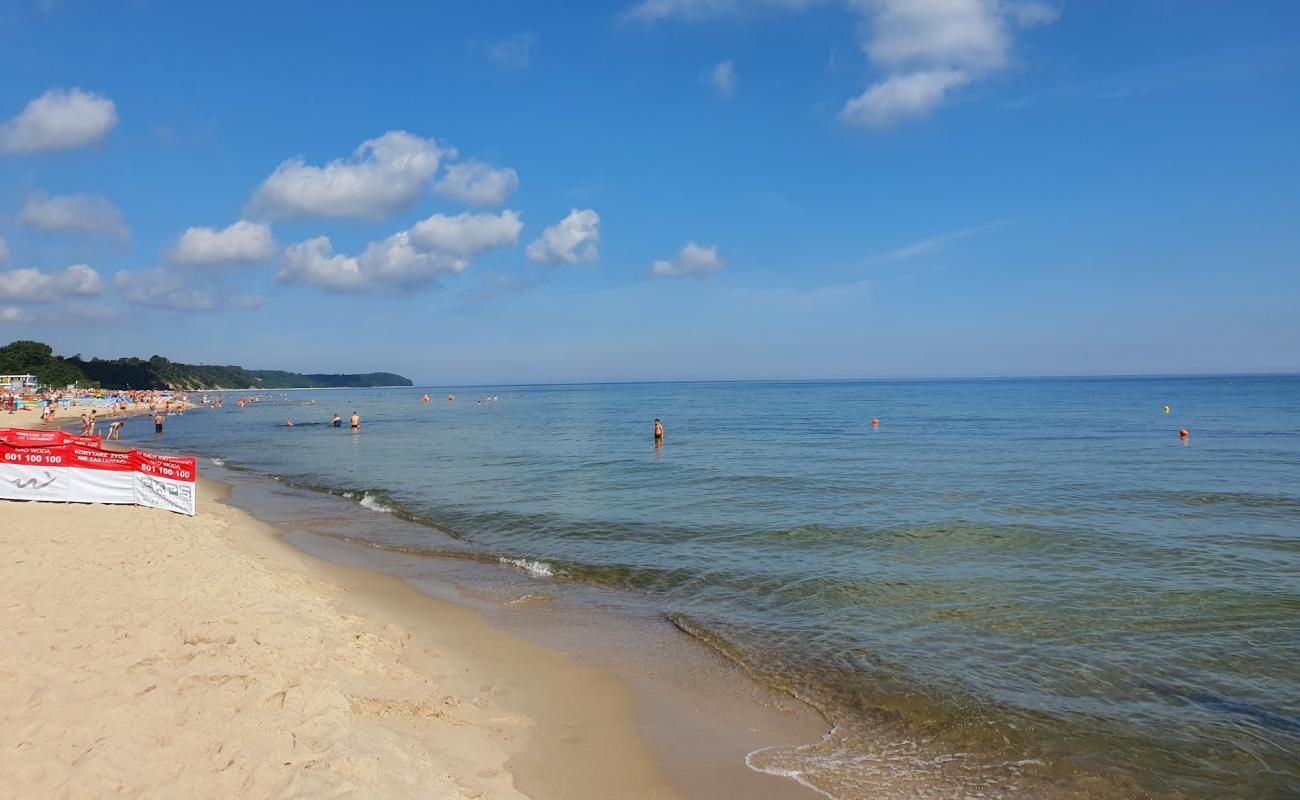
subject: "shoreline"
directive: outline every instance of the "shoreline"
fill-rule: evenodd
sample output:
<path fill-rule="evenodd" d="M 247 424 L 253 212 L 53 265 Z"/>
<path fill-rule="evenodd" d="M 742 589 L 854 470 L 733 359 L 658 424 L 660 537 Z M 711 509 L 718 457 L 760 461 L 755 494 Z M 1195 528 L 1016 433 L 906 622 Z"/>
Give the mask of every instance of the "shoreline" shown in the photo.
<path fill-rule="evenodd" d="M 0 549 L 13 556 L 0 567 L 0 618 L 18 643 L 0 656 L 0 748 L 15 755 L 0 765 L 0 781 L 25 795 L 130 793 L 210 796 L 320 793 L 342 787 L 362 797 L 595 797 L 666 798 L 717 796 L 717 777 L 678 769 L 670 781 L 663 747 L 652 747 L 646 732 L 703 746 L 717 730 L 680 731 L 685 707 L 647 716 L 646 705 L 690 705 L 691 697 L 665 698 L 619 674 L 494 624 L 471 605 L 441 598 L 385 571 L 323 559 L 285 538 L 282 530 L 229 503 L 230 486 L 202 475 L 198 517 L 189 518 L 131 506 L 10 503 L 11 524 L 0 537 Z M 745 796 L 783 798 L 812 797 L 792 782 L 754 773 L 736 764 L 749 778 Z"/>

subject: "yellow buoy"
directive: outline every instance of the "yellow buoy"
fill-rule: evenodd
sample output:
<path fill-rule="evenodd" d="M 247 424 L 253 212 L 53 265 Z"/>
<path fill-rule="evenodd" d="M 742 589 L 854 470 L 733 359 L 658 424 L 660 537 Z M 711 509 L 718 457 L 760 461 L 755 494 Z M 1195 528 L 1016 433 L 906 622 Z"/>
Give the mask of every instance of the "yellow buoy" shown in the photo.
<path fill-rule="evenodd" d="M 1170 411 L 1170 406 L 1168 405 L 1163 406 L 1164 413 L 1169 413 Z"/>

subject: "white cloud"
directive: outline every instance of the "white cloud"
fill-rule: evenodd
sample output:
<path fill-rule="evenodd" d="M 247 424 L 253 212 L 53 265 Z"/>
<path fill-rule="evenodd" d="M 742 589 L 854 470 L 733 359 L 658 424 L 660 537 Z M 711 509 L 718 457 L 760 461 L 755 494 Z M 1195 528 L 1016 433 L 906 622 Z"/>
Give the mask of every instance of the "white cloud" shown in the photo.
<path fill-rule="evenodd" d="M 1010 41 L 1003 14 L 996 0 L 869 0 L 861 4 L 872 18 L 870 34 L 863 46 L 873 62 L 888 68 L 928 67 L 938 65 L 972 69 L 1000 67 L 1004 64 Z"/>
<path fill-rule="evenodd" d="M 5 307 L 0 307 L 0 322 L 21 322 L 29 320 L 29 316 L 25 310 L 19 307 L 13 306 L 7 306 Z"/>
<path fill-rule="evenodd" d="M 210 311 L 219 307 L 218 300 L 212 291 L 187 285 L 180 276 L 161 268 L 143 271 L 120 271 L 114 276 L 113 285 L 127 302 L 135 305 L 183 311 Z"/>
<path fill-rule="evenodd" d="M 498 215 L 464 213 L 453 217 L 437 214 L 383 240 L 371 243 L 356 257 L 335 253 L 328 237 L 319 237 L 290 246 L 285 251 L 277 278 L 280 282 L 313 285 L 339 292 L 375 291 L 387 288 L 413 287 L 432 282 L 441 275 L 461 273 L 468 267 L 471 258 L 488 250 L 514 245 L 522 228 L 518 213 L 505 210 Z"/>
<path fill-rule="evenodd" d="M 3 238 L 0 238 L 0 265 L 4 264 L 10 257 L 10 252 L 7 244 Z"/>
<path fill-rule="evenodd" d="M 284 252 L 277 278 L 280 282 L 307 284 L 340 291 L 347 291 L 365 288 L 365 283 L 356 258 L 334 253 L 330 239 L 326 235 L 288 246 Z"/>
<path fill-rule="evenodd" d="M 500 205 L 512 193 L 518 189 L 519 181 L 516 170 L 508 168 L 498 168 L 478 162 L 468 161 L 450 166 L 434 186 L 435 191 L 475 206 L 489 206 Z"/>
<path fill-rule="evenodd" d="M 733 96 L 737 79 L 735 74 L 734 63 L 728 59 L 716 65 L 712 72 L 709 80 L 710 84 L 721 96 L 729 98 Z"/>
<path fill-rule="evenodd" d="M 523 226 L 517 212 L 506 210 L 497 215 L 464 213 L 454 216 L 436 214 L 414 225 L 409 231 L 412 242 L 423 249 L 464 257 L 469 257 L 490 249 L 515 245 Z"/>
<path fill-rule="evenodd" d="M 727 262 L 718 256 L 717 246 L 703 247 L 690 240 L 683 247 L 676 258 L 669 260 L 656 260 L 650 270 L 651 275 L 658 277 L 683 277 L 704 275 L 723 269 Z"/>
<path fill-rule="evenodd" d="M 597 213 L 592 209 L 579 210 L 575 208 L 560 223 L 546 228 L 541 236 L 528 245 L 526 252 L 529 259 L 535 262 L 552 264 L 561 263 L 573 264 L 594 261 L 598 258 L 599 227 L 600 219 Z"/>
<path fill-rule="evenodd" d="M 66 232 L 107 236 L 125 244 L 130 240 L 130 231 L 124 222 L 121 212 L 103 196 L 83 193 L 57 196 L 51 196 L 41 191 L 29 196 L 19 218 L 22 223 L 46 232 Z"/>
<path fill-rule="evenodd" d="M 66 150 L 100 142 L 116 124 L 118 119 L 115 103 L 104 96 L 73 88 L 68 90 L 51 89 L 29 103 L 20 114 L 0 125 L 0 152 L 12 153 Z"/>
<path fill-rule="evenodd" d="M 537 42 L 537 34 L 529 32 L 523 32 L 506 38 L 491 45 L 488 50 L 489 57 L 498 67 L 508 70 L 517 70 L 526 69 L 531 63 L 532 52 Z"/>
<path fill-rule="evenodd" d="M 839 114 L 843 121 L 874 127 L 885 126 L 906 118 L 920 116 L 941 104 L 947 92 L 971 81 L 971 76 L 961 70 L 949 69 L 936 69 L 892 76 L 868 88 L 862 95 L 847 102 Z"/>
<path fill-rule="evenodd" d="M 730 16 L 738 16 L 753 12 L 772 10 L 802 10 L 816 4 L 819 0 L 643 0 L 625 13 L 627 18 L 648 23 L 663 19 L 676 18 L 692 20 Z"/>
<path fill-rule="evenodd" d="M 181 236 L 168 256 L 173 263 L 187 265 L 204 265 L 254 263 L 269 260 L 275 255 L 276 247 L 269 224 L 240 220 L 221 230 L 205 227 L 190 227 Z"/>
<path fill-rule="evenodd" d="M 1051 23 L 1060 15 L 1058 9 L 1043 2 L 1004 0 L 854 0 L 854 5 L 866 19 L 863 47 L 872 62 L 887 71 L 886 76 L 846 103 L 839 117 L 849 123 L 874 127 L 892 124 L 906 118 L 923 116 L 941 104 L 951 91 L 1006 67 L 1012 46 L 1012 28 Z"/>
<path fill-rule="evenodd" d="M 99 274 L 88 265 L 79 264 L 68 267 L 60 272 L 49 273 L 30 268 L 17 269 L 0 272 L 0 299 L 30 302 L 46 302 L 67 296 L 92 296 L 102 292 L 103 284 Z"/>
<path fill-rule="evenodd" d="M 956 88 L 988 77 L 1010 63 L 1015 30 L 1052 23 L 1060 17 L 1060 3 L 1041 0 L 845 0 L 842 4 L 861 19 L 862 47 L 871 63 L 881 71 L 881 76 L 859 96 L 848 100 L 839 116 L 844 122 L 867 126 L 880 126 L 928 113 L 943 102 Z M 819 4 L 819 0 L 643 0 L 628 11 L 625 17 L 649 23 L 668 18 L 691 20 L 743 16 L 762 11 L 802 11 Z M 728 97 L 734 88 L 734 68 L 726 61 L 716 67 L 710 81 L 721 94 Z"/>
<path fill-rule="evenodd" d="M 301 156 L 283 162 L 256 190 L 249 208 L 254 214 L 276 217 L 298 217 L 315 216 L 378 219 L 414 203 L 422 189 L 435 173 L 443 156 L 454 156 L 454 151 L 440 147 L 436 142 L 404 131 L 391 131 L 361 144 L 348 159 L 336 159 L 321 167 L 306 164 Z"/>
<path fill-rule="evenodd" d="M 281 282 L 313 285 L 332 290 L 345 292 L 377 290 L 388 287 L 408 287 L 431 281 L 441 273 L 462 271 L 468 264 L 466 260 L 445 254 L 421 250 L 412 244 L 409 232 L 403 231 L 377 242 L 371 242 L 360 256 L 352 257 L 334 253 L 329 237 L 320 237 L 287 247 L 277 277 Z"/>

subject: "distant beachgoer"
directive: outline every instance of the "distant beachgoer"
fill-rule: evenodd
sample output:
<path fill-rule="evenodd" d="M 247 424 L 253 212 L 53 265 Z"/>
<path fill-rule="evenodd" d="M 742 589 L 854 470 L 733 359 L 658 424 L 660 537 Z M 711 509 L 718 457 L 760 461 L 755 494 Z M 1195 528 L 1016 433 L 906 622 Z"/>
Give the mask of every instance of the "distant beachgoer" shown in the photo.
<path fill-rule="evenodd" d="M 352 430 L 358 430 L 360 426 L 360 418 L 358 413 L 354 411 L 350 418 L 351 426 Z"/>
<path fill-rule="evenodd" d="M 455 400 L 456 398 L 455 394 L 449 394 L 447 400 L 450 402 Z"/>
<path fill-rule="evenodd" d="M 120 435 L 123 422 L 119 420 L 111 423 L 109 427 L 108 439 L 115 440 L 120 439 Z"/>
<path fill-rule="evenodd" d="M 657 445 L 662 444 L 664 437 L 664 428 L 659 418 L 656 418 L 654 425 L 654 440 Z"/>
<path fill-rule="evenodd" d="M 342 422 L 341 416 L 335 413 L 332 418 L 331 423 L 332 427 L 337 428 L 341 428 Z"/>
<path fill-rule="evenodd" d="M 155 431 L 156 434 L 162 434 L 165 420 L 165 414 L 159 412 L 154 415 Z"/>
<path fill-rule="evenodd" d="M 294 425 L 292 419 L 287 419 L 286 423 L 286 427 L 293 427 Z"/>
<path fill-rule="evenodd" d="M 422 399 L 422 403 L 427 404 L 431 403 L 430 402 L 430 397 L 427 393 L 423 395 Z"/>

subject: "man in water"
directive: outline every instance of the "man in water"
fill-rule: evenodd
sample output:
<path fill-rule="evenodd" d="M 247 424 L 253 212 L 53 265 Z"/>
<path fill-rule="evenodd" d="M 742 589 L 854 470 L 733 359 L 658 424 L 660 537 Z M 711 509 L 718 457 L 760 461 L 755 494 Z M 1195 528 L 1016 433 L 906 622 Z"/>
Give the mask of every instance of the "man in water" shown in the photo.
<path fill-rule="evenodd" d="M 331 423 L 332 427 L 337 428 L 341 428 L 342 421 L 340 415 L 334 413 Z"/>
<path fill-rule="evenodd" d="M 358 412 L 354 411 L 350 418 L 351 426 L 352 430 L 359 430 L 360 424 L 360 418 Z"/>
<path fill-rule="evenodd" d="M 656 445 L 660 445 L 663 443 L 664 435 L 664 428 L 659 418 L 656 418 L 654 424 L 654 441 Z"/>
<path fill-rule="evenodd" d="M 154 415 L 155 429 L 156 434 L 163 434 L 163 427 L 165 420 L 165 415 L 160 411 Z"/>

